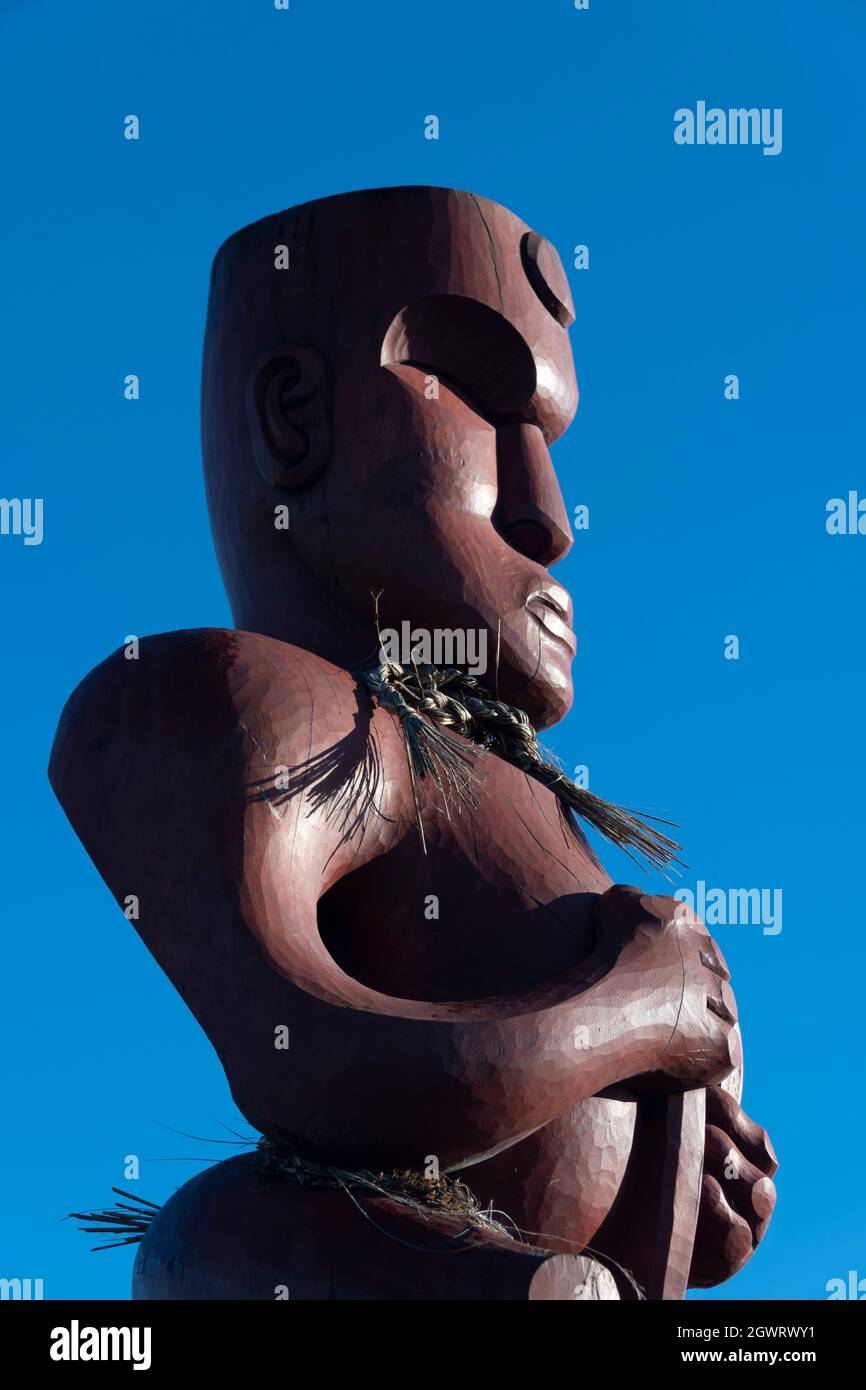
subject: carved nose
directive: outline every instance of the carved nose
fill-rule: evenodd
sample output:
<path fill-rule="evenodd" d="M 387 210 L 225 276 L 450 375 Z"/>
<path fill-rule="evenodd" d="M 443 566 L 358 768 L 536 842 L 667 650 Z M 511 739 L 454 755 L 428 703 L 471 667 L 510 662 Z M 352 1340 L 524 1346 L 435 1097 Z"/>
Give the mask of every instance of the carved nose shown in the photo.
<path fill-rule="evenodd" d="M 499 425 L 497 431 L 498 498 L 493 517 L 495 527 L 515 550 L 547 568 L 564 556 L 570 548 L 573 540 L 563 500 L 548 449 L 541 431 L 536 425 L 520 423 Z"/>

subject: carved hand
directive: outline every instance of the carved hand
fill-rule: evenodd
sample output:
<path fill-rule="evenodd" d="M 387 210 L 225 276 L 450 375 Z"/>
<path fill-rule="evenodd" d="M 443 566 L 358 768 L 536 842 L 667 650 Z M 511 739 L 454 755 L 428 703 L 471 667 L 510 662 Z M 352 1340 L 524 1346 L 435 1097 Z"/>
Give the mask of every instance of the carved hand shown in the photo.
<path fill-rule="evenodd" d="M 702 923 L 683 903 L 666 896 L 645 895 L 632 886 L 616 885 L 601 896 L 596 906 L 597 955 L 615 957 L 607 982 L 622 980 L 622 1007 L 658 1046 L 648 1051 L 646 1067 L 628 1081 L 630 1086 L 641 1094 L 665 1093 L 720 1082 L 740 1063 L 740 1046 L 736 1020 L 736 1006 L 724 958 Z"/>
<path fill-rule="evenodd" d="M 765 1234 L 777 1198 L 773 1179 L 779 1165 L 766 1131 L 751 1121 L 733 1097 L 716 1086 L 707 1089 L 707 1120 L 700 1208 L 689 1283 L 693 1287 L 712 1287 L 733 1276 L 749 1259 Z"/>

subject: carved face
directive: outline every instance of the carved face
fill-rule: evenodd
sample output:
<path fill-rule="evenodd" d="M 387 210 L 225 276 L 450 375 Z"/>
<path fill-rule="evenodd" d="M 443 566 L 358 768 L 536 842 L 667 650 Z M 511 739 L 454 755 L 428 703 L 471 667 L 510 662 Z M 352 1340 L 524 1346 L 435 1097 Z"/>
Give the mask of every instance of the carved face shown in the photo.
<path fill-rule="evenodd" d="M 317 279 L 304 315 L 317 344 L 280 342 L 254 365 L 247 391 L 247 416 L 259 472 L 272 489 L 268 502 L 287 501 L 292 520 L 280 543 L 320 589 L 324 603 L 346 615 L 375 652 L 374 595 L 378 593 L 381 628 L 457 635 L 440 641 L 445 664 L 460 664 L 461 641 L 482 657 L 484 683 L 527 711 L 539 728 L 559 720 L 572 703 L 570 667 L 575 651 L 569 595 L 548 573 L 571 545 L 571 531 L 548 449 L 575 415 L 577 391 L 566 327 L 572 316 L 566 278 L 554 250 L 505 209 L 467 194 L 429 189 L 397 189 L 315 203 L 315 224 L 296 220 L 284 236 L 301 262 L 314 242 Z M 276 555 L 271 506 L 257 509 L 262 531 L 255 564 Z M 286 338 L 298 328 L 298 303 L 290 297 L 279 321 Z M 271 571 L 266 600 L 261 586 L 245 582 L 271 608 L 279 581 Z M 264 626 L 250 607 L 236 619 L 242 627 Z M 321 265 L 344 256 L 323 290 Z"/>

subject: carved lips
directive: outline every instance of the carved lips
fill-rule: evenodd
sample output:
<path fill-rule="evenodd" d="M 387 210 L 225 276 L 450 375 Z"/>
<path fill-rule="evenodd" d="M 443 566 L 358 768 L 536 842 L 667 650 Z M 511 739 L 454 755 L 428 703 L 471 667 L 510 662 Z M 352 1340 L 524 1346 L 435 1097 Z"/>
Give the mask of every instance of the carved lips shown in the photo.
<path fill-rule="evenodd" d="M 526 602 L 525 607 L 544 629 L 550 635 L 565 645 L 574 656 L 577 649 L 577 641 L 570 624 L 570 600 L 566 591 L 559 586 L 551 585 L 530 595 Z"/>

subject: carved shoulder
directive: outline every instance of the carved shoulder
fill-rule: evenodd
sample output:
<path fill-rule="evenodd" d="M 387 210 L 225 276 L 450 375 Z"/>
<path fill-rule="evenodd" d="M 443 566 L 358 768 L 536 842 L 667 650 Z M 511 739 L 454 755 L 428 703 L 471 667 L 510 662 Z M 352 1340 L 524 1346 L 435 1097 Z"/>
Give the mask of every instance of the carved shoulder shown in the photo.
<path fill-rule="evenodd" d="M 207 875 L 209 898 L 216 883 L 233 893 L 244 873 L 243 854 L 251 833 L 260 840 L 269 825 L 291 831 L 292 817 L 322 854 L 328 853 L 327 838 L 316 825 L 315 798 L 299 813 L 309 769 L 327 761 L 331 749 L 351 740 L 359 722 L 357 690 L 351 677 L 310 654 L 260 635 L 204 628 L 143 638 L 136 653 L 121 648 L 91 672 L 70 697 L 60 719 L 49 766 L 50 781 L 75 831 L 119 902 L 133 892 L 161 898 L 166 919 L 195 906 L 189 899 L 202 875 Z"/>

